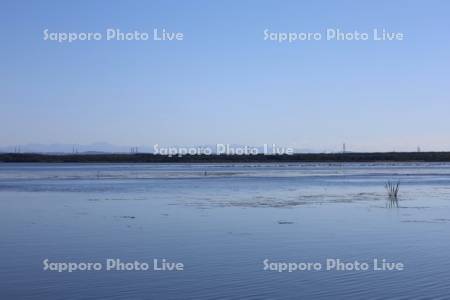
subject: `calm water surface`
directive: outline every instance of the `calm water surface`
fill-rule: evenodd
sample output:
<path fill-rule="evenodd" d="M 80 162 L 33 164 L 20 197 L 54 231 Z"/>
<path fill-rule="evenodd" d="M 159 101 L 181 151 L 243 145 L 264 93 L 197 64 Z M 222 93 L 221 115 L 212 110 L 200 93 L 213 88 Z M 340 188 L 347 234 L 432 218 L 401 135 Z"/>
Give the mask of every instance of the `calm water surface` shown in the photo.
<path fill-rule="evenodd" d="M 450 295 L 450 164 L 201 164 L 0 164 L 0 234 L 1 238 L 0 299 L 364 299 L 448 299 Z M 154 258 L 184 263 L 184 271 L 82 271 L 61 273 L 43 270 L 43 259 L 55 262 L 103 262 L 109 258 L 152 263 Z M 329 258 L 337 258 L 347 262 L 371 262 L 375 258 L 404 263 L 404 271 L 326 271 L 280 272 L 264 270 L 264 259 L 274 262 L 324 262 Z M 399 202 L 394 203 L 387 198 L 384 183 L 389 180 L 401 182 Z"/>

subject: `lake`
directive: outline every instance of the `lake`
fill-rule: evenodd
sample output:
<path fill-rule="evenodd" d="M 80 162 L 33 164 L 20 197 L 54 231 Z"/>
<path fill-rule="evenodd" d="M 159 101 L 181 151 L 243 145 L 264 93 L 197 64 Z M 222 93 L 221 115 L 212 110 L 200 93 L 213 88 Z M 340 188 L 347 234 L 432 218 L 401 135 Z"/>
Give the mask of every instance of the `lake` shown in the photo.
<path fill-rule="evenodd" d="M 0 299 L 230 299 L 446 299 L 450 291 L 450 163 L 391 163 L 293 164 L 0 164 L 0 230 L 1 238 Z M 389 198 L 385 189 L 386 181 L 400 182 L 398 202 Z M 97 264 L 98 270 L 82 270 L 88 263 Z M 160 270 L 173 267 L 178 262 L 182 270 Z M 149 266 L 147 270 L 136 270 L 135 261 L 140 267 Z M 107 270 L 107 262 L 119 264 Z M 62 270 L 70 264 L 75 270 Z M 374 259 L 380 269 L 374 270 Z"/>

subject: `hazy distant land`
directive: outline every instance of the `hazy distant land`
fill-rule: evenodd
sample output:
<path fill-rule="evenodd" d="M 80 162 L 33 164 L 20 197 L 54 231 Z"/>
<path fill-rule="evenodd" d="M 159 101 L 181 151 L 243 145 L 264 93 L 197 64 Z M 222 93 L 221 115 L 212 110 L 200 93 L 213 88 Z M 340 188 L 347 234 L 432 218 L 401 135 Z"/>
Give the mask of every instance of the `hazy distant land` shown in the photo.
<path fill-rule="evenodd" d="M 450 162 L 450 152 L 389 152 L 367 153 L 311 153 L 287 155 L 265 155 L 261 154 L 255 155 L 192 155 L 174 156 L 158 155 L 146 153 L 118 154 L 107 153 L 83 154 L 46 154 L 24 153 L 4 153 L 0 154 L 0 162 L 9 163 L 17 162 L 24 163 L 40 162 L 41 163 L 234 163 L 295 162 Z"/>

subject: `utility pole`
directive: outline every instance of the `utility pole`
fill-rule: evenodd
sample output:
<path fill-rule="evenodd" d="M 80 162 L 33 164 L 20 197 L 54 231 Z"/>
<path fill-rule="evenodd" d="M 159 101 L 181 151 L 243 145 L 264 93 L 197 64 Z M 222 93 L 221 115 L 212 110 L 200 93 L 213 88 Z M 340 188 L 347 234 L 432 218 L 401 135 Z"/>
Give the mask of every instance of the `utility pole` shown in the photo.
<path fill-rule="evenodd" d="M 342 148 L 342 153 L 346 153 L 346 143 L 343 143 Z"/>

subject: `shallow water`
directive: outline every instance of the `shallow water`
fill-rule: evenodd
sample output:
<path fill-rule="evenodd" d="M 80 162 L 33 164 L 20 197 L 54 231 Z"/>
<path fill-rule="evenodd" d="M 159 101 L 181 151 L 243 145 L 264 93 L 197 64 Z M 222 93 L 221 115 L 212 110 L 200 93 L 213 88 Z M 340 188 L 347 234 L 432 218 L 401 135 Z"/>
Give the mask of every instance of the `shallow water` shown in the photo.
<path fill-rule="evenodd" d="M 0 164 L 0 230 L 1 238 L 0 299 L 249 299 L 345 299 L 352 298 L 375 299 L 447 299 L 450 292 L 450 164 L 214 164 Z M 109 258 L 118 258 L 124 261 L 152 262 L 156 258 L 184 263 L 184 271 L 90 271 L 60 272 L 43 270 L 43 259 L 55 262 L 103 262 Z M 371 262 L 375 258 L 404 263 L 404 271 L 341 271 L 333 270 L 281 272 L 264 270 L 263 260 L 267 259 L 272 262 L 325 262 L 329 257 L 348 262 Z M 387 198 L 384 183 L 389 180 L 401 182 L 399 201 L 394 203 Z"/>

